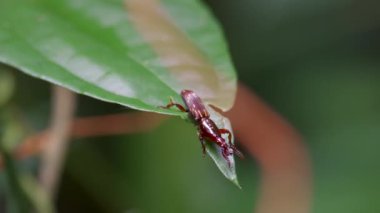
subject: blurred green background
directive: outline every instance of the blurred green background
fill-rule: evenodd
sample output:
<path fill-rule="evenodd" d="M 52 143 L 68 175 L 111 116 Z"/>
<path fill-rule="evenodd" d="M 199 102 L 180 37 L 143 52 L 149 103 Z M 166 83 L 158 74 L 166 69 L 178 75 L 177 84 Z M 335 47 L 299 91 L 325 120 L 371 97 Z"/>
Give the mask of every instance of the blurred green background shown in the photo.
<path fill-rule="evenodd" d="M 300 131 L 311 154 L 314 174 L 314 188 L 313 213 L 380 213 L 380 204 L 377 200 L 380 195 L 380 2 L 368 0 L 237 0 L 207 0 L 208 4 L 223 26 L 240 79 L 287 119 Z M 149 133 L 109 137 L 91 138 L 75 141 L 69 150 L 57 201 L 59 212 L 126 212 L 130 213 L 151 212 L 226 212 L 252 212 L 258 193 L 260 174 L 254 159 L 238 160 L 238 174 L 243 190 L 238 189 L 221 175 L 209 158 L 203 159 L 194 126 L 175 117 Z M 18 84 L 15 102 L 22 108 L 22 112 L 36 129 L 41 129 L 47 125 L 50 100 L 48 84 L 14 71 Z M 105 103 L 81 96 L 79 100 L 78 116 L 86 116 L 125 112 L 123 107 Z M 22 163 L 30 168 L 35 168 L 35 158 Z M 0 179 L 3 185 L 2 173 Z"/>

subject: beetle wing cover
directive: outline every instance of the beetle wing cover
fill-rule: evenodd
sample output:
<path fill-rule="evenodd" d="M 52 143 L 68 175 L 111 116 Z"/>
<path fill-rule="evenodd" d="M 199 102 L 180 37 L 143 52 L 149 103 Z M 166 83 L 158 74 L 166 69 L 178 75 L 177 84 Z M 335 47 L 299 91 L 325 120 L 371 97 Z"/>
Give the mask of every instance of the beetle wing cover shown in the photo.
<path fill-rule="evenodd" d="M 196 95 L 193 91 L 187 90 L 183 90 L 182 92 L 181 90 L 181 95 L 188 109 L 192 116 L 195 120 L 199 120 L 201 118 L 209 117 L 209 114 L 202 101 L 199 96 Z"/>

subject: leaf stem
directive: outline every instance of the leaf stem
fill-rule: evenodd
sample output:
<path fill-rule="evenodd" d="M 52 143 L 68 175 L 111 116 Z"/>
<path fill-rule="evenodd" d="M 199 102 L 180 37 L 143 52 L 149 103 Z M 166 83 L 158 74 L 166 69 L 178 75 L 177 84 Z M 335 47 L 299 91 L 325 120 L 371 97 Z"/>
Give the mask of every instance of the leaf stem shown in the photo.
<path fill-rule="evenodd" d="M 255 212 L 260 213 L 271 213 L 275 212 L 290 213 L 305 213 L 310 212 L 310 204 L 312 192 L 312 176 L 310 158 L 302 138 L 294 128 L 278 114 L 274 111 L 244 85 L 240 84 L 238 90 L 236 102 L 232 110 L 227 113 L 235 130 L 235 134 L 239 142 L 245 146 L 253 157 L 258 161 L 262 171 L 261 195 L 257 204 Z"/>
<path fill-rule="evenodd" d="M 40 179 L 42 186 L 48 194 L 50 198 L 54 199 L 56 192 L 56 186 L 60 179 L 60 176 L 70 136 L 70 126 L 74 116 L 75 107 L 76 103 L 75 94 L 68 90 L 58 86 L 53 86 L 53 107 L 51 125 L 50 129 L 50 133 L 48 137 L 48 141 L 43 148 L 42 159 L 40 174 Z"/>
<path fill-rule="evenodd" d="M 71 122 L 71 137 L 76 138 L 94 137 L 99 136 L 144 132 L 155 128 L 164 120 L 169 117 L 167 116 L 155 113 L 141 112 L 134 113 L 124 113 L 112 115 L 93 116 L 85 118 L 78 118 Z M 17 159 L 20 160 L 39 154 L 47 142 L 51 133 L 51 129 L 47 129 L 32 136 L 27 137 L 15 151 L 14 153 Z M 0 157 L 0 170 L 2 167 L 2 162 Z"/>

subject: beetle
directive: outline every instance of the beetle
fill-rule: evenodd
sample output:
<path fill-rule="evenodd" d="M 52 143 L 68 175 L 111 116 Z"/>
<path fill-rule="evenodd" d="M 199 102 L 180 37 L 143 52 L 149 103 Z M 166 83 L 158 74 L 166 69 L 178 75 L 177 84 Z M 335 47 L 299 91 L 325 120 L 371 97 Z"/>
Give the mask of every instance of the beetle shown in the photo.
<path fill-rule="evenodd" d="M 206 152 L 205 140 L 216 143 L 221 149 L 222 154 L 231 168 L 231 163 L 229 157 L 230 155 L 235 154 L 241 158 L 243 158 L 243 154 L 231 143 L 232 137 L 231 132 L 227 129 L 221 128 L 220 130 L 215 123 L 210 117 L 210 115 L 203 103 L 200 97 L 194 92 L 190 90 L 182 90 L 181 95 L 186 107 L 185 107 L 178 103 L 175 103 L 171 98 L 169 104 L 160 108 L 168 109 L 172 107 L 176 107 L 183 112 L 187 112 L 193 123 L 197 126 L 198 136 L 202 146 L 202 149 L 204 156 Z M 228 144 L 222 136 L 224 134 L 228 134 Z"/>

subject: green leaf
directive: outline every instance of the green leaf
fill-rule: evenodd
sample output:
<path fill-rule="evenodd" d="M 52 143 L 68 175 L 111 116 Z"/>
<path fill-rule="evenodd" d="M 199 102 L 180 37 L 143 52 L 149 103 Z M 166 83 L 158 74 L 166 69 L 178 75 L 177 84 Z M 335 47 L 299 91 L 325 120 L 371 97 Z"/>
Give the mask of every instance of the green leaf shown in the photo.
<path fill-rule="evenodd" d="M 179 93 L 183 89 L 192 89 L 206 102 L 223 110 L 231 109 L 234 101 L 236 90 L 236 76 L 220 28 L 206 7 L 198 0 L 58 0 L 1 0 L 0 5 L 0 62 L 14 67 L 30 75 L 67 88 L 79 93 L 102 100 L 123 105 L 135 109 L 185 117 L 185 114 L 176 110 L 167 110 L 157 107 L 167 104 L 170 96 L 177 102 L 182 103 Z M 234 180 L 235 171 L 227 171 L 220 155 L 210 149 L 209 154 L 228 179 Z M 217 114 L 215 119 L 222 119 Z"/>
<path fill-rule="evenodd" d="M 226 110 L 232 106 L 236 88 L 236 77 L 232 66 L 219 28 L 207 10 L 198 1 L 180 0 L 167 0 L 157 3 L 150 0 L 129 0 L 125 3 L 121 1 L 97 0 L 60 0 L 56 1 L 34 0 L 1 0 L 0 5 L 0 62 L 14 67 L 28 74 L 65 87 L 82 94 L 88 95 L 102 100 L 116 103 L 136 109 L 177 115 L 182 114 L 175 111 L 161 109 L 156 107 L 166 104 L 169 96 L 180 102 L 179 92 L 183 89 L 193 89 L 211 104 Z M 143 14 L 156 14 L 147 21 L 157 27 L 148 31 L 144 30 L 144 23 L 135 20 L 148 19 Z M 145 13 L 158 10 L 163 13 Z"/>
<path fill-rule="evenodd" d="M 235 163 L 234 156 L 232 155 L 228 156 L 231 163 L 230 166 L 229 166 L 225 158 L 222 156 L 220 147 L 216 145 L 217 144 L 211 142 L 207 142 L 206 145 L 206 150 L 208 154 L 213 160 L 216 164 L 219 169 L 223 174 L 226 178 L 233 182 L 237 187 L 241 188 L 241 187 L 238 181 L 235 168 Z M 231 124 L 228 118 L 224 117 L 220 114 L 210 107 L 207 107 L 208 110 L 210 114 L 211 119 L 215 122 L 219 129 L 220 128 L 224 128 L 230 130 L 232 133 L 232 129 Z M 232 139 L 231 143 L 234 144 L 234 138 L 232 134 Z M 227 136 L 223 136 L 225 140 L 228 141 L 228 140 Z"/>

